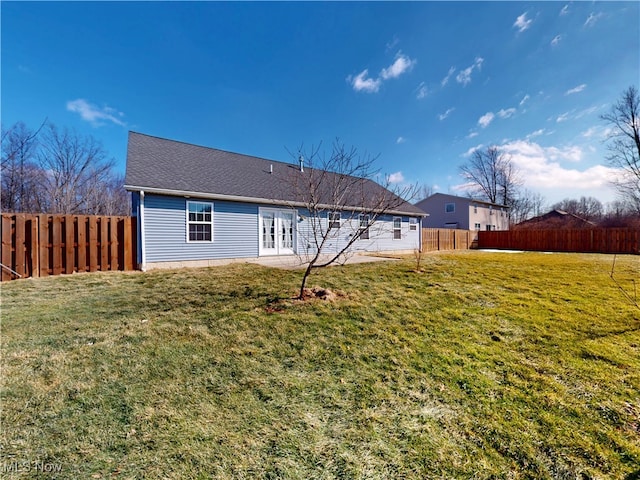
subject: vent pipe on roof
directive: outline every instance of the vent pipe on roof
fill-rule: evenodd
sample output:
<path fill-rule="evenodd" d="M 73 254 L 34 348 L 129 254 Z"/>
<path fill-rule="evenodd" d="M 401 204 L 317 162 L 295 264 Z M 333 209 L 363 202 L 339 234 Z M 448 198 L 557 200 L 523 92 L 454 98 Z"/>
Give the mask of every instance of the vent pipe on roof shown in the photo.
<path fill-rule="evenodd" d="M 273 172 L 273 166 L 274 165 L 270 164 L 270 169 L 269 173 L 272 174 Z"/>
<path fill-rule="evenodd" d="M 299 157 L 300 172 L 304 172 L 304 158 L 301 154 Z"/>

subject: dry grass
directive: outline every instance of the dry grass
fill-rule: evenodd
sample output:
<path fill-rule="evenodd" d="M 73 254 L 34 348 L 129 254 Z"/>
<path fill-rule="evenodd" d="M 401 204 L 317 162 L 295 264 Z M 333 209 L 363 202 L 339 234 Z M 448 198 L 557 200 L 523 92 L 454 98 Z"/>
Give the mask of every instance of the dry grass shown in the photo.
<path fill-rule="evenodd" d="M 2 286 L 2 478 L 640 478 L 640 310 L 628 301 L 609 277 L 612 257 L 591 255 L 494 254 L 470 252 L 427 256 L 416 274 L 415 260 L 336 267 L 318 272 L 310 282 L 345 293 L 333 302 L 286 300 L 295 295 L 300 273 L 246 265 L 164 272 L 91 274 L 13 282 Z M 639 257 L 618 257 L 615 276 L 628 292 L 640 272 Z M 41 471 L 60 467 L 60 472 Z"/>

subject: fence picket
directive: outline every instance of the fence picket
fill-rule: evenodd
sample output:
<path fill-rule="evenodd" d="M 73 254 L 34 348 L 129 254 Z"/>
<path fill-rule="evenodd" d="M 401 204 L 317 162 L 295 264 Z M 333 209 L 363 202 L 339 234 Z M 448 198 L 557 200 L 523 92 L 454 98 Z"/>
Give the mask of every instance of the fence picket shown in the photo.
<path fill-rule="evenodd" d="M 71 215 L 25 214 L 1 213 L 0 234 L 2 242 L 0 258 L 5 267 L 0 274 L 0 280 L 5 281 L 20 277 L 35 277 L 77 272 L 104 270 L 132 270 L 135 265 L 135 220 L 130 217 L 118 217 Z"/>

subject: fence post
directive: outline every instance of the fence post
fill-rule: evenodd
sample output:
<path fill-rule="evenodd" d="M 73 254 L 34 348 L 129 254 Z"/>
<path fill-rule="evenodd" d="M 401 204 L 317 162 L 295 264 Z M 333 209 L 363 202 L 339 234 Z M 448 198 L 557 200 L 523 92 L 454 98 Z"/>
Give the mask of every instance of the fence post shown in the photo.
<path fill-rule="evenodd" d="M 13 275 L 7 268 L 9 268 L 13 270 L 12 261 L 12 232 L 13 216 L 3 214 L 2 217 L 1 227 L 2 231 L 2 243 L 1 262 L 6 268 L 1 268 L 1 275 L 0 279 L 3 281 L 11 280 Z"/>

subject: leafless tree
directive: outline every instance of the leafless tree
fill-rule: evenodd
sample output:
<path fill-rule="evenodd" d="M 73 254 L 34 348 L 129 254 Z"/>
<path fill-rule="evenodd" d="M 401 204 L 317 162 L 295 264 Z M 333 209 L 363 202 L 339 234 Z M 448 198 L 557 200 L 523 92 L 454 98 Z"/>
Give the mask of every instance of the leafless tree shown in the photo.
<path fill-rule="evenodd" d="M 634 85 L 624 91 L 620 100 L 612 106 L 610 112 L 600 117 L 612 128 L 608 140 L 609 155 L 606 157 L 610 165 L 620 169 L 623 174 L 613 183 L 621 197 L 631 202 L 640 214 L 640 95 Z"/>
<path fill-rule="evenodd" d="M 433 195 L 436 191 L 434 187 L 434 186 L 429 185 L 425 184 L 423 184 L 418 187 L 416 198 L 419 201 L 427 198 Z"/>
<path fill-rule="evenodd" d="M 2 129 L 1 193 L 1 206 L 4 211 L 17 212 L 29 212 L 38 210 L 43 199 L 39 187 L 43 180 L 42 172 L 36 163 L 35 158 L 38 146 L 38 134 L 45 124 L 43 123 L 37 131 L 30 130 L 23 122 L 18 122 L 6 130 Z"/>
<path fill-rule="evenodd" d="M 597 199 L 591 196 L 587 197 L 583 196 L 579 199 L 573 199 L 567 198 L 552 205 L 551 209 L 561 210 L 570 213 L 588 221 L 597 221 L 604 215 L 604 208 L 601 202 Z"/>
<path fill-rule="evenodd" d="M 460 167 L 461 176 L 470 184 L 470 192 L 480 196 L 493 203 L 511 206 L 517 197 L 517 191 L 522 183 L 517 170 L 510 157 L 494 145 L 484 150 L 475 150 L 468 162 Z"/>
<path fill-rule="evenodd" d="M 510 209 L 510 221 L 516 224 L 542 214 L 545 207 L 545 200 L 543 196 L 539 194 L 525 189 L 518 192 L 517 196 L 513 202 Z"/>
<path fill-rule="evenodd" d="M 50 123 L 42 135 L 38 157 L 39 163 L 45 174 L 44 189 L 48 203 L 46 210 L 49 213 L 89 213 L 96 207 L 90 203 L 98 197 L 103 188 L 104 184 L 110 180 L 114 161 L 107 158 L 107 153 L 99 143 L 91 136 L 84 137 L 66 128 L 60 130 Z"/>
<path fill-rule="evenodd" d="M 301 158 L 301 169 L 293 169 L 285 185 L 295 200 L 295 205 L 302 206 L 301 215 L 305 217 L 307 229 L 297 232 L 302 244 L 306 244 L 305 251 L 298 254 L 307 265 L 301 281 L 299 297 L 303 298 L 307 279 L 313 270 L 326 267 L 349 255 L 355 242 L 360 239 L 374 239 L 384 228 L 381 219 L 393 213 L 400 207 L 407 206 L 416 195 L 417 186 L 392 186 L 388 178 L 381 178 L 378 171 L 374 169 L 375 158 L 366 154 L 360 155 L 355 147 L 348 148 L 337 139 L 332 146 L 331 153 L 327 156 L 321 149 L 321 145 L 305 151 L 301 147 L 298 151 Z"/>

